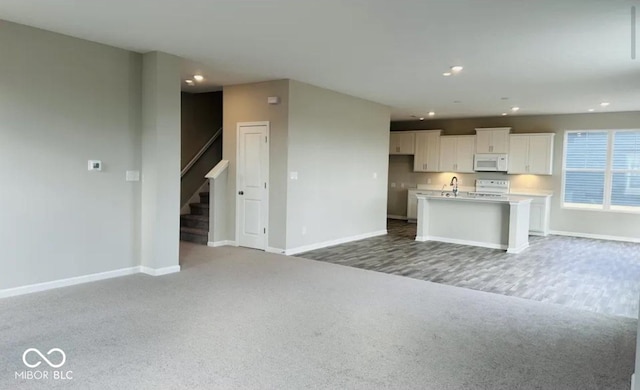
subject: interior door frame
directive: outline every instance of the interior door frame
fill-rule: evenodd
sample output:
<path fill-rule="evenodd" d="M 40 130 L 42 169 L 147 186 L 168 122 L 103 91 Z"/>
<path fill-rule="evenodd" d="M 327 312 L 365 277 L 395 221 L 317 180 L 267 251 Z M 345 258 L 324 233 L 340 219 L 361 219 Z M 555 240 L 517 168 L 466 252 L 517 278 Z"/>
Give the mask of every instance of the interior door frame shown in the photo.
<path fill-rule="evenodd" d="M 239 182 L 240 170 L 238 169 L 239 165 L 240 149 L 240 130 L 242 127 L 259 126 L 266 126 L 266 148 L 267 152 L 263 159 L 262 164 L 264 164 L 265 170 L 265 177 L 263 178 L 266 184 L 266 190 L 263 200 L 266 206 L 263 215 L 263 225 L 266 230 L 264 237 L 264 247 L 262 250 L 266 251 L 269 246 L 269 237 L 270 229 L 268 228 L 269 222 L 269 210 L 270 202 L 269 198 L 270 188 L 269 173 L 270 151 L 270 121 L 258 121 L 256 122 L 238 122 L 236 128 L 236 173 L 235 190 L 234 195 L 236 199 L 235 206 L 235 215 L 236 226 L 235 230 L 236 236 L 236 246 L 240 246 L 240 215 L 239 211 L 240 207 L 240 199 L 238 194 L 239 190 Z"/>

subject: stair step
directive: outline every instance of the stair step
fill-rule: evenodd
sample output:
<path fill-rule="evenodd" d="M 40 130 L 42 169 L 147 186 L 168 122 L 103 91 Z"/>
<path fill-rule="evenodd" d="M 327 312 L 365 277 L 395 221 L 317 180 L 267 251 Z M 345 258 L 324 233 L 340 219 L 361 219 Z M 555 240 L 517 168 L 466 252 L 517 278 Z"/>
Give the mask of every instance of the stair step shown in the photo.
<path fill-rule="evenodd" d="M 191 214 L 198 215 L 209 215 L 209 204 L 207 203 L 190 203 L 189 206 L 190 206 Z"/>
<path fill-rule="evenodd" d="M 199 195 L 201 197 L 208 197 L 210 196 L 210 192 L 200 192 Z"/>
<path fill-rule="evenodd" d="M 199 215 L 187 214 L 185 215 L 181 215 L 180 220 L 182 227 L 193 228 L 208 230 L 209 228 L 209 218 L 208 214 L 206 215 Z"/>
<path fill-rule="evenodd" d="M 206 230 L 194 228 L 184 227 L 180 227 L 180 240 L 187 241 L 196 243 L 206 245 L 208 241 L 208 231 Z"/>
<path fill-rule="evenodd" d="M 209 192 L 200 192 L 199 195 L 200 199 L 200 203 L 209 203 L 210 199 L 209 196 L 210 196 Z"/>

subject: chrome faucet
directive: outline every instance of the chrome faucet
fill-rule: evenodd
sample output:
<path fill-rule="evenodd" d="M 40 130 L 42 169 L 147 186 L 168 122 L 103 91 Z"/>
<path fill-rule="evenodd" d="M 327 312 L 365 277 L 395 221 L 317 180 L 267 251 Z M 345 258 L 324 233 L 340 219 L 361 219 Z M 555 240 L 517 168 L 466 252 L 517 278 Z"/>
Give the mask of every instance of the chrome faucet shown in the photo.
<path fill-rule="evenodd" d="M 441 191 L 441 196 L 444 196 L 446 184 L 447 183 L 443 184 Z"/>
<path fill-rule="evenodd" d="M 457 197 L 458 189 L 458 180 L 456 176 L 453 176 L 449 185 L 453 187 L 452 191 L 455 197 Z M 455 184 L 454 182 L 455 179 Z"/>

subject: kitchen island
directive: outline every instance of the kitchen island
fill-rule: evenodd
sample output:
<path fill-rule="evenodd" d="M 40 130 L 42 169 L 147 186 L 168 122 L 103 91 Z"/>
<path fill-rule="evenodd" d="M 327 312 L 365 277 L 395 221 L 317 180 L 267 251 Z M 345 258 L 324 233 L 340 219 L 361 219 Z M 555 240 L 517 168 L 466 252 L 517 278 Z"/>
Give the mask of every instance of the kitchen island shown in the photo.
<path fill-rule="evenodd" d="M 418 195 L 417 232 L 416 241 L 436 241 L 506 250 L 509 253 L 519 253 L 529 247 L 528 237 L 531 198 L 519 196 L 508 196 L 493 198 L 483 198 L 466 195 L 458 196 Z"/>

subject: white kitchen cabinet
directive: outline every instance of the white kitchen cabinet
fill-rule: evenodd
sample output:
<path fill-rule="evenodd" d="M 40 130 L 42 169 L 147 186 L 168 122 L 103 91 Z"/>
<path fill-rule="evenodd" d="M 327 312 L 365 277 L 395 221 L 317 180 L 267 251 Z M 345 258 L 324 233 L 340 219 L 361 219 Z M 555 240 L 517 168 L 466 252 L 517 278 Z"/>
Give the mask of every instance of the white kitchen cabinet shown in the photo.
<path fill-rule="evenodd" d="M 481 154 L 492 153 L 509 153 L 509 134 L 512 128 L 508 127 L 502 128 L 476 128 L 476 144 L 475 153 Z"/>
<path fill-rule="evenodd" d="M 475 145 L 475 136 L 440 136 L 439 170 L 444 172 L 473 173 L 474 171 L 473 161 Z"/>
<path fill-rule="evenodd" d="M 518 134 L 510 136 L 508 174 L 530 174 L 551 175 L 553 167 L 552 163 L 553 155 L 554 133 L 538 133 L 534 134 Z"/>
<path fill-rule="evenodd" d="M 389 155 L 413 155 L 415 152 L 415 132 L 400 131 L 390 132 Z"/>
<path fill-rule="evenodd" d="M 415 132 L 415 146 L 414 167 L 414 171 L 419 172 L 437 172 L 439 169 L 440 138 L 441 130 L 427 130 L 425 131 L 419 131 Z"/>
<path fill-rule="evenodd" d="M 414 189 L 408 190 L 407 207 L 407 218 L 408 222 L 417 222 L 417 195 L 431 195 L 434 191 L 426 190 L 421 190 Z"/>
<path fill-rule="evenodd" d="M 532 196 L 533 200 L 530 206 L 530 216 L 529 233 L 533 235 L 540 235 L 547 236 L 549 233 L 550 207 L 550 196 Z"/>

